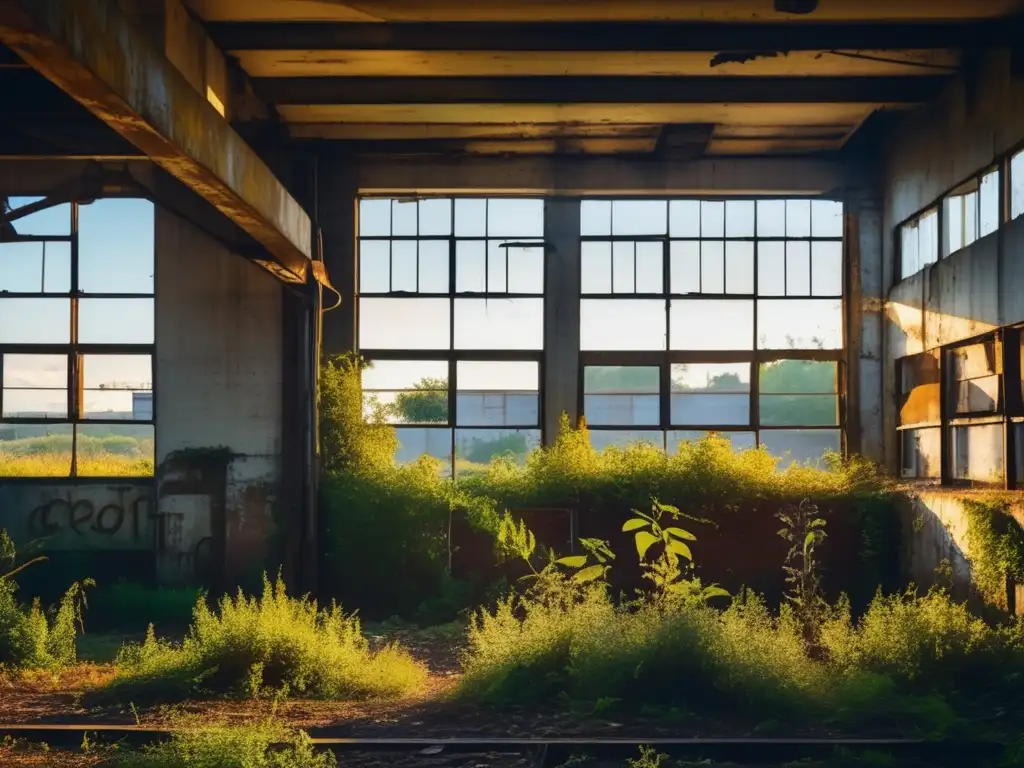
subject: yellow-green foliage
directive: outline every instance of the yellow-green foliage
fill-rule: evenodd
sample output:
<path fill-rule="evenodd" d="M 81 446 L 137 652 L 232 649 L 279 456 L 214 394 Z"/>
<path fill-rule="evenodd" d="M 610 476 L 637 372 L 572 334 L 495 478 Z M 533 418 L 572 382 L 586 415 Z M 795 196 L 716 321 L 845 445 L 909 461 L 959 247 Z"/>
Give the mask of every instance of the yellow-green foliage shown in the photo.
<path fill-rule="evenodd" d="M 1018 583 L 1024 581 L 1024 531 L 1008 510 L 1009 500 L 996 498 L 988 500 L 962 499 L 967 525 L 965 537 L 970 559 L 972 580 L 979 593 L 990 603 L 1001 608 L 1006 608 L 1008 576 Z"/>
<path fill-rule="evenodd" d="M 79 434 L 77 445 L 78 456 L 77 475 L 101 477 L 150 476 L 154 472 L 153 440 L 117 435 L 96 436 Z M 72 443 L 71 434 L 59 434 L 0 441 L 0 476 L 64 477 L 70 475 Z"/>
<path fill-rule="evenodd" d="M 259 695 L 267 691 L 286 692 L 315 698 L 354 699 L 397 697 L 415 690 L 426 678 L 426 669 L 395 644 L 371 651 L 355 616 L 347 616 L 335 605 L 320 610 L 312 599 L 288 597 L 282 580 L 273 584 L 265 577 L 262 597 L 224 597 L 212 612 L 201 598 L 195 605 L 192 626 L 182 644 L 177 645 L 156 639 L 151 629 L 143 645 L 127 646 L 118 657 L 116 677 L 104 695 L 133 700 L 149 697 L 168 700 L 206 693 L 225 693 L 248 696 Z"/>
<path fill-rule="evenodd" d="M 307 733 L 288 728 L 273 718 L 239 725 L 207 724 L 196 718 L 182 720 L 176 724 L 170 741 L 149 746 L 141 752 L 129 752 L 118 756 L 116 764 L 125 768 L 331 768 L 338 763 L 331 752 L 315 752 Z"/>

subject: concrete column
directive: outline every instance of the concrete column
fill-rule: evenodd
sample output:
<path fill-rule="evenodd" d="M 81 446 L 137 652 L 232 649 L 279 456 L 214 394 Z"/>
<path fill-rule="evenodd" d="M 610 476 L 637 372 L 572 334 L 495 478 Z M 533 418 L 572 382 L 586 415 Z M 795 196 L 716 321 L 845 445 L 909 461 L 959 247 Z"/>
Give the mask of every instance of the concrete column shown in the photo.
<path fill-rule="evenodd" d="M 580 310 L 580 199 L 547 199 L 545 205 L 545 240 L 547 250 L 545 264 L 544 338 L 545 348 L 543 376 L 544 412 L 544 440 L 549 444 L 557 435 L 560 416 L 565 411 L 574 424 L 578 417 Z"/>
<path fill-rule="evenodd" d="M 324 262 L 333 285 L 343 297 L 341 305 L 325 314 L 323 324 L 322 353 L 327 356 L 355 350 L 357 345 L 357 252 L 356 247 L 357 225 L 357 168 L 355 158 L 335 152 L 325 152 L 318 157 L 316 172 L 317 202 L 317 218 L 322 232 Z M 329 308 L 337 300 L 335 296 L 325 295 L 325 303 Z"/>

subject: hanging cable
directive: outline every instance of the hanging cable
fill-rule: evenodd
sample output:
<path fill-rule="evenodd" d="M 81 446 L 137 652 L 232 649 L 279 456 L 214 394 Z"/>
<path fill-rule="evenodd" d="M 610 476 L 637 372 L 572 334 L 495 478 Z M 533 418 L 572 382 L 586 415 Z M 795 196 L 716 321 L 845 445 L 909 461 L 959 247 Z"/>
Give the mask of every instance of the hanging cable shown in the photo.
<path fill-rule="evenodd" d="M 916 67 L 937 70 L 954 73 L 959 71 L 959 67 L 951 65 L 934 64 L 929 62 L 924 62 L 905 59 L 901 59 L 847 51 L 827 50 L 824 53 L 847 58 Z"/>

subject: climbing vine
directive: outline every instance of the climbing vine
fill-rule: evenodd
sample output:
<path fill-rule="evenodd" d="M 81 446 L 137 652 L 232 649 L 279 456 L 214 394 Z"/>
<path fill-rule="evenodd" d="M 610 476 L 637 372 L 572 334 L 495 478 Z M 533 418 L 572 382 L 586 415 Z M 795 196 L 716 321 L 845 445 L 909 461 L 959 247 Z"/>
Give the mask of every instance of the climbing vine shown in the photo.
<path fill-rule="evenodd" d="M 979 593 L 989 602 L 1002 606 L 1006 601 L 1006 581 L 1008 576 L 1018 583 L 1024 583 L 1024 532 L 1019 524 L 1009 512 L 1009 502 L 1005 499 L 997 498 L 992 500 L 962 499 L 967 523 L 965 538 L 972 570 L 972 578 Z"/>

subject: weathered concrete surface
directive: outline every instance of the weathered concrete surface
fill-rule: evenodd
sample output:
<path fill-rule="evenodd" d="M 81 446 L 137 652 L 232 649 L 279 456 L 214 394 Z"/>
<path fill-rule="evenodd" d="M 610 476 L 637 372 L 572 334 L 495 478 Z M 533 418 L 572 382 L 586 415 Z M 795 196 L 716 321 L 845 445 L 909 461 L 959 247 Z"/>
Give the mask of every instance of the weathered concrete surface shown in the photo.
<path fill-rule="evenodd" d="M 208 495 L 213 565 L 221 571 L 214 577 L 228 587 L 255 576 L 270 563 L 275 504 L 281 469 L 282 421 L 282 287 L 262 271 L 217 243 L 187 222 L 158 207 L 156 217 L 156 327 L 157 351 L 155 391 L 157 420 L 156 447 L 161 510 L 169 494 Z M 198 531 L 201 521 L 183 521 Z"/>
<path fill-rule="evenodd" d="M 17 545 L 22 546 L 39 539 L 42 551 L 115 550 L 153 550 L 156 542 L 155 535 L 152 482 L 127 481 L 123 482 L 69 484 L 40 479 L 37 484 L 16 483 L 0 484 L 0 529 L 6 530 Z"/>
<path fill-rule="evenodd" d="M 545 363 L 543 367 L 544 437 L 549 445 L 558 434 L 559 422 L 562 413 L 566 413 L 574 425 L 578 417 L 579 356 L 580 340 L 580 303 L 575 299 L 580 293 L 580 201 L 576 199 L 558 199 L 545 202 L 544 237 L 547 248 L 545 259 L 544 339 Z"/>
<path fill-rule="evenodd" d="M 0 41 L 15 50 L 31 65 L 260 242 L 277 262 L 264 265 L 285 281 L 305 283 L 311 254 L 311 226 L 309 217 L 253 151 L 161 51 L 124 16 L 115 0 L 14 0 L 0 4 Z"/>
<path fill-rule="evenodd" d="M 818 195 L 845 187 L 847 176 L 845 167 L 837 161 L 812 158 L 749 158 L 703 159 L 686 162 L 640 161 L 633 159 L 538 157 L 507 159 L 419 159 L 403 158 L 366 158 L 359 163 L 357 186 L 362 194 L 454 194 L 509 193 L 529 195 L 575 196 L 591 194 L 628 195 L 690 194 L 783 195 Z"/>

